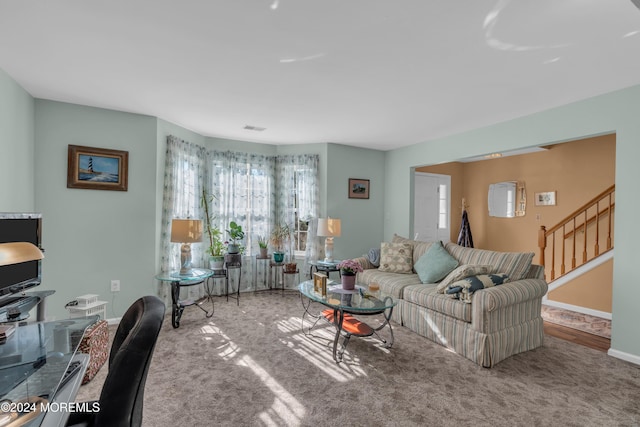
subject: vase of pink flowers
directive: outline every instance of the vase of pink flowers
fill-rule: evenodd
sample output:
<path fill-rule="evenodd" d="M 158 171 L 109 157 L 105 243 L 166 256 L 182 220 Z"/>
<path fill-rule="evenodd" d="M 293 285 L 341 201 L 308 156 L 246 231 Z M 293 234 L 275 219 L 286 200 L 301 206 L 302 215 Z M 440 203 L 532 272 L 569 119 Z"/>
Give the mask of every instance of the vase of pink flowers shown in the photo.
<path fill-rule="evenodd" d="M 363 271 L 362 266 L 357 262 L 353 260 L 346 260 L 338 263 L 338 268 L 340 269 L 342 288 L 346 290 L 351 290 L 355 289 L 356 274 Z"/>

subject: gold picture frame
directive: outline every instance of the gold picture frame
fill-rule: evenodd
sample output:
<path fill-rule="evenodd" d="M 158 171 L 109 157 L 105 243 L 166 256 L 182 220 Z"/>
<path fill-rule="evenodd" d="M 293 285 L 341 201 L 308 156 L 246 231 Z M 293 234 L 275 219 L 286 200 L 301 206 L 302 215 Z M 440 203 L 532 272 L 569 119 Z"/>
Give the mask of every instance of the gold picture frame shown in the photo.
<path fill-rule="evenodd" d="M 314 289 L 314 291 L 322 296 L 326 296 L 327 294 L 327 275 L 320 273 L 315 272 L 317 273 L 313 273 Z"/>
<path fill-rule="evenodd" d="M 126 151 L 108 149 L 73 145 L 68 145 L 68 161 L 67 188 L 124 191 L 128 191 L 128 152 Z"/>

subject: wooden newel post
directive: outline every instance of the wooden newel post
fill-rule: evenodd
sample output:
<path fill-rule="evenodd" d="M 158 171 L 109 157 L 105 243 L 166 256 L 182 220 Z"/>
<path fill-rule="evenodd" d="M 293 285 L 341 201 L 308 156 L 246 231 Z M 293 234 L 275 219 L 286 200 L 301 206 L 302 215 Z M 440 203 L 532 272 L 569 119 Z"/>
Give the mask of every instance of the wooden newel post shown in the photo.
<path fill-rule="evenodd" d="M 544 266 L 545 264 L 545 260 L 546 238 L 546 227 L 542 224 L 538 233 L 538 245 L 540 250 L 539 261 L 540 265 Z"/>

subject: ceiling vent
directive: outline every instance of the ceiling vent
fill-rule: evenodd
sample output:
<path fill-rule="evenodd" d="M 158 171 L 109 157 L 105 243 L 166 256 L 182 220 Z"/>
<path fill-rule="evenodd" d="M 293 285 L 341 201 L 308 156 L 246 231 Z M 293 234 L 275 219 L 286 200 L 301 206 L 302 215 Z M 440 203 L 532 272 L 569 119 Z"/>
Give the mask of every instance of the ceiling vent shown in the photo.
<path fill-rule="evenodd" d="M 245 125 L 243 129 L 248 130 L 259 132 L 266 130 L 266 128 L 257 126 L 249 125 Z"/>

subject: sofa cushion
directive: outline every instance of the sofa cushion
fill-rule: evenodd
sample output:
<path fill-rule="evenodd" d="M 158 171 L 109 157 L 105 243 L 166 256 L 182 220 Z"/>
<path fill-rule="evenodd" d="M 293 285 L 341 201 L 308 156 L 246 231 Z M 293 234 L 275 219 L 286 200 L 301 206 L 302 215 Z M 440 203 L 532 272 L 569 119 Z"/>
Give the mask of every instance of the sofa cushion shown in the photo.
<path fill-rule="evenodd" d="M 438 293 L 435 286 L 423 285 L 412 285 L 404 288 L 404 301 L 415 304 L 457 319 L 466 322 L 471 322 L 472 318 L 472 305 L 468 304 L 444 294 Z"/>
<path fill-rule="evenodd" d="M 525 278 L 528 273 L 533 259 L 534 253 L 501 252 L 463 247 L 449 241 L 445 246 L 448 252 L 462 264 L 489 265 L 494 266 L 494 272 L 507 274 L 511 280 L 519 280 Z"/>
<path fill-rule="evenodd" d="M 400 274 L 380 271 L 379 269 L 367 269 L 360 273 L 358 273 L 357 282 L 362 285 L 368 285 L 372 283 L 378 283 L 382 294 L 389 295 L 396 299 L 403 299 L 403 290 L 406 286 L 411 285 L 420 284 L 420 280 L 417 274 Z"/>
<path fill-rule="evenodd" d="M 509 281 L 509 277 L 503 273 L 501 274 L 495 274 L 471 276 L 459 281 L 449 284 L 445 290 L 445 294 L 453 298 L 456 298 L 466 303 L 471 303 L 471 298 L 474 292 L 483 289 L 503 284 Z"/>
<path fill-rule="evenodd" d="M 413 266 L 420 259 L 429 248 L 433 244 L 437 242 L 432 242 L 418 241 L 405 238 L 396 234 L 393 235 L 392 243 L 406 243 L 410 244 L 413 248 Z"/>
<path fill-rule="evenodd" d="M 452 283 L 463 279 L 467 277 L 482 274 L 488 274 L 493 272 L 493 266 L 489 265 L 472 265 L 467 264 L 459 266 L 449 273 L 442 281 L 438 283 L 437 288 L 438 292 L 443 293 L 445 289 L 448 285 Z"/>
<path fill-rule="evenodd" d="M 413 272 L 412 253 L 412 246 L 407 243 L 397 243 L 383 242 L 381 245 L 381 256 L 379 270 L 384 272 L 401 273 L 409 274 Z"/>
<path fill-rule="evenodd" d="M 379 267 L 380 261 L 380 248 L 371 248 L 368 253 L 367 255 L 370 263 L 376 267 Z"/>
<path fill-rule="evenodd" d="M 431 245 L 415 264 L 414 269 L 419 276 L 422 283 L 435 283 L 441 280 L 445 277 L 458 266 L 458 261 L 450 255 L 442 245 L 440 241 Z"/>

